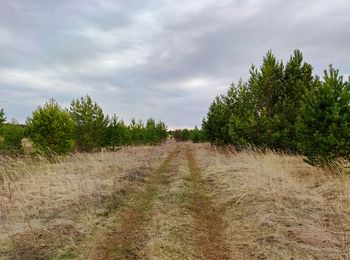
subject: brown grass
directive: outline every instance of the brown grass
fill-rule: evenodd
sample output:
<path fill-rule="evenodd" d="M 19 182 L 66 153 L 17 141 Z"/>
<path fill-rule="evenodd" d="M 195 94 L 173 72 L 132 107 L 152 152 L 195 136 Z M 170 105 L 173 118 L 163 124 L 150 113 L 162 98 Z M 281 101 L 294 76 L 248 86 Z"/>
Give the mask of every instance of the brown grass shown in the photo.
<path fill-rule="evenodd" d="M 115 152 L 80 154 L 58 159 L 54 164 L 43 159 L 17 158 L 0 158 L 0 259 L 83 259 L 90 258 L 193 259 L 226 259 L 349 259 L 350 211 L 350 181 L 348 175 L 336 175 L 305 164 L 300 156 L 283 155 L 272 152 L 245 151 L 238 153 L 227 150 L 224 152 L 207 144 L 179 144 L 176 152 L 171 153 L 177 145 L 168 144 L 154 147 L 131 147 Z"/>
<path fill-rule="evenodd" d="M 238 153 L 222 153 L 217 149 L 208 145 L 197 145 L 195 150 L 201 160 L 199 164 L 201 168 L 206 169 L 205 176 L 207 182 L 211 183 L 211 191 L 217 205 L 221 208 L 226 227 L 225 237 L 228 242 L 233 253 L 231 257 L 237 259 L 349 259 L 349 243 L 348 239 L 350 230 L 349 214 L 350 206 L 350 182 L 348 176 L 336 176 L 305 164 L 302 157 L 298 156 L 281 155 L 271 152 L 264 153 L 249 151 Z"/>
<path fill-rule="evenodd" d="M 122 196 L 122 190 L 137 177 L 137 172 L 145 172 L 159 164 L 160 160 L 167 155 L 168 147 L 129 147 L 117 152 L 86 154 L 77 154 L 67 158 L 62 158 L 59 162 L 52 164 L 44 159 L 16 158 L 1 158 L 0 175 L 0 256 L 15 255 L 24 248 L 29 249 L 28 245 L 32 244 L 32 251 L 38 249 L 39 238 L 43 232 L 52 228 L 69 225 L 75 230 L 74 234 L 81 234 L 86 237 L 93 235 L 93 230 L 105 224 L 103 218 L 109 214 L 118 204 L 118 197 Z M 45 242 L 51 244 L 55 252 L 50 252 L 50 245 L 46 245 L 47 250 L 46 254 L 56 254 L 60 248 L 53 237 Z M 23 241 L 22 237 L 28 237 Z M 19 236 L 22 234 L 30 235 Z"/>

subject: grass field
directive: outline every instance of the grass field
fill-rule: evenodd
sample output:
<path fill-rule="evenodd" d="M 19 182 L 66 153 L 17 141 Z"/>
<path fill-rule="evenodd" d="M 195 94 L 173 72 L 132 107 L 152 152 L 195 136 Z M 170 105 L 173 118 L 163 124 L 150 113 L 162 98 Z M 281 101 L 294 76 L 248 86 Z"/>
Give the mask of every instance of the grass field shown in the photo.
<path fill-rule="evenodd" d="M 213 147 L 208 144 L 168 143 L 161 146 L 126 147 L 116 152 L 88 154 L 76 154 L 53 163 L 40 159 L 20 159 L 0 158 L 0 259 L 346 259 L 350 257 L 348 238 L 350 234 L 350 181 L 347 175 L 337 176 L 305 164 L 302 157 L 252 151 L 238 153 Z"/>

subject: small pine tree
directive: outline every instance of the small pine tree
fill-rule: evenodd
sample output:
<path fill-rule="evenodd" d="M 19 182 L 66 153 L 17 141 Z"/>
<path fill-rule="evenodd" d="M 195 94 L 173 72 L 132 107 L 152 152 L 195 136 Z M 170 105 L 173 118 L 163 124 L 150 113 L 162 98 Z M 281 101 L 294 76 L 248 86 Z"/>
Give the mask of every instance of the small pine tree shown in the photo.
<path fill-rule="evenodd" d="M 47 153 L 52 152 L 59 154 L 65 154 L 71 151 L 74 146 L 73 130 L 75 125 L 68 111 L 62 109 L 55 100 L 51 99 L 50 101 L 46 102 L 43 107 L 39 106 L 26 121 L 27 127 L 26 129 L 27 133 L 34 143 L 35 146 L 39 151 Z"/>
<path fill-rule="evenodd" d="M 307 161 L 314 165 L 325 165 L 336 160 L 339 157 L 348 157 L 350 153 L 350 111 L 349 107 L 350 101 L 350 87 L 349 82 L 344 82 L 342 76 L 339 76 L 339 71 L 330 66 L 329 71 L 325 71 L 324 80 L 322 83 L 318 83 L 315 88 L 307 92 L 302 103 L 297 122 L 298 147 L 307 157 Z"/>
<path fill-rule="evenodd" d="M 70 113 L 76 125 L 75 130 L 75 136 L 77 144 L 79 150 L 84 151 L 91 151 L 95 148 L 102 147 L 105 143 L 106 139 L 106 135 L 108 123 L 108 117 L 105 116 L 101 107 L 97 103 L 92 101 L 91 97 L 88 95 L 72 101 L 70 108 Z"/>
<path fill-rule="evenodd" d="M 279 148 L 282 137 L 282 130 L 284 127 L 283 122 L 281 122 L 281 101 L 281 96 L 283 95 L 284 81 L 284 68 L 283 63 L 278 61 L 270 50 L 263 59 L 263 64 L 258 71 L 253 65 L 250 72 L 251 75 L 249 81 L 249 87 L 252 93 L 252 96 L 255 108 L 255 118 L 256 140 L 254 140 L 254 144 L 259 145 L 266 145 L 272 148 Z"/>
<path fill-rule="evenodd" d="M 6 119 L 5 114 L 3 109 L 0 109 L 0 127 L 5 123 Z"/>
<path fill-rule="evenodd" d="M 226 144 L 230 143 L 231 139 L 229 132 L 228 121 L 232 111 L 229 110 L 224 96 L 217 96 L 209 108 L 209 111 L 206 118 L 204 119 L 202 124 L 202 128 L 207 138 L 211 143 L 220 144 Z"/>
<path fill-rule="evenodd" d="M 148 119 L 146 123 L 145 134 L 145 143 L 150 144 L 154 144 L 158 143 L 158 141 L 156 129 L 156 124 L 154 119 L 150 118 L 151 119 Z"/>
<path fill-rule="evenodd" d="M 156 124 L 156 130 L 158 141 L 159 142 L 163 141 L 164 140 L 168 137 L 167 128 L 166 124 L 164 122 L 160 121 Z"/>

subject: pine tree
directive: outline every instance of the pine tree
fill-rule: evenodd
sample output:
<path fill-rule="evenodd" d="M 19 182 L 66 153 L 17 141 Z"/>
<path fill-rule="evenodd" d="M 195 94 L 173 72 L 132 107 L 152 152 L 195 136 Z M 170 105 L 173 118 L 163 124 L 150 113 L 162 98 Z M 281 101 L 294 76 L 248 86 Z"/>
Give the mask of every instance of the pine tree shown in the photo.
<path fill-rule="evenodd" d="M 158 140 L 159 143 L 166 139 L 168 137 L 167 128 L 166 124 L 164 122 L 160 121 L 156 124 L 156 132 Z"/>
<path fill-rule="evenodd" d="M 157 135 L 156 126 L 155 120 L 151 118 L 149 118 L 146 123 L 145 132 L 145 143 L 150 144 L 154 144 L 158 143 L 158 139 Z"/>
<path fill-rule="evenodd" d="M 270 50 L 263 59 L 263 64 L 258 71 L 253 65 L 250 71 L 249 87 L 252 93 L 253 101 L 255 105 L 255 132 L 256 140 L 253 141 L 257 145 L 266 145 L 272 148 L 279 148 L 282 136 L 283 124 L 281 120 L 281 112 L 282 105 L 281 98 L 283 94 L 284 86 L 284 68 L 283 63 L 278 61 Z"/>
<path fill-rule="evenodd" d="M 249 144 L 253 144 L 257 138 L 255 135 L 256 132 L 254 131 L 256 127 L 255 120 L 254 108 L 254 104 L 252 101 L 252 94 L 247 83 L 244 83 L 241 79 L 237 86 L 237 99 L 235 104 L 235 108 L 230 117 L 229 124 L 229 134 L 231 138 L 231 143 L 238 147 L 243 147 Z"/>
<path fill-rule="evenodd" d="M 283 123 L 285 127 L 284 135 L 285 137 L 282 141 L 281 146 L 286 147 L 290 150 L 297 151 L 296 132 L 295 126 L 300 105 L 303 95 L 314 86 L 315 82 L 314 78 L 312 75 L 312 66 L 307 63 L 303 63 L 303 55 L 299 50 L 295 50 L 285 67 L 285 87 L 283 93 L 282 115 Z"/>
<path fill-rule="evenodd" d="M 52 152 L 59 154 L 65 154 L 71 151 L 74 146 L 73 132 L 75 125 L 68 111 L 62 109 L 55 100 L 52 99 L 46 103 L 43 107 L 40 106 L 33 112 L 31 117 L 27 119 L 26 123 L 27 125 L 26 129 L 27 133 L 33 142 L 37 150 L 44 153 L 49 154 Z"/>
<path fill-rule="evenodd" d="M 230 143 L 231 139 L 229 134 L 229 130 L 228 123 L 231 113 L 227 105 L 227 99 L 223 96 L 217 96 L 209 108 L 209 111 L 206 118 L 204 119 L 202 124 L 202 128 L 207 138 L 211 143 L 220 144 L 226 144 Z"/>
<path fill-rule="evenodd" d="M 314 165 L 324 165 L 334 161 L 340 157 L 349 157 L 350 151 L 350 87 L 349 82 L 344 82 L 342 76 L 339 76 L 339 71 L 330 66 L 329 71 L 325 71 L 323 83 L 318 83 L 316 87 L 307 92 L 304 99 L 298 116 L 297 125 L 298 147 L 307 157 L 307 161 Z"/>
<path fill-rule="evenodd" d="M 0 109 L 0 127 L 5 123 L 6 119 L 5 114 L 3 109 Z"/>
<path fill-rule="evenodd" d="M 105 141 L 105 137 L 107 129 L 108 123 L 108 117 L 105 116 L 101 107 L 97 103 L 92 101 L 91 97 L 88 95 L 72 101 L 70 108 L 70 112 L 73 119 L 76 125 L 75 132 L 75 136 L 77 143 L 78 149 L 82 151 L 91 151 L 95 148 L 98 148 L 104 145 Z"/>

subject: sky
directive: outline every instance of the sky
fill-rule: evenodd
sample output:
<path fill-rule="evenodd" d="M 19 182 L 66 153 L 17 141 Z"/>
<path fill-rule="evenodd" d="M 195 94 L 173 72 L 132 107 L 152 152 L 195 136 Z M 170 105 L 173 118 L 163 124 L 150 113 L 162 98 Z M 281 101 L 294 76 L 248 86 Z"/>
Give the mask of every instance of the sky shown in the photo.
<path fill-rule="evenodd" d="M 323 71 L 330 63 L 347 78 L 350 74 L 350 1 L 346 0 L 205 0 L 58 0 L 0 0 L 0 108 L 4 108 L 7 118 L 15 118 L 22 123 L 38 105 L 53 97 L 63 107 L 68 107 L 72 100 L 88 94 L 101 106 L 106 114 L 116 114 L 127 122 L 133 117 L 144 120 L 150 117 L 163 120 L 171 128 L 200 126 L 214 97 L 218 94 L 225 93 L 231 83 L 248 79 L 250 64 L 261 65 L 262 58 L 270 48 L 278 58 L 286 62 L 295 48 L 303 52 L 305 61 L 313 65 L 315 74 L 323 76 Z"/>

